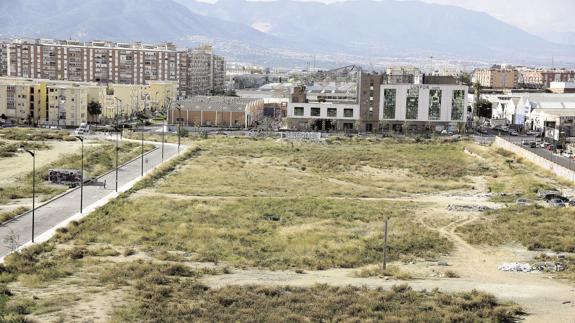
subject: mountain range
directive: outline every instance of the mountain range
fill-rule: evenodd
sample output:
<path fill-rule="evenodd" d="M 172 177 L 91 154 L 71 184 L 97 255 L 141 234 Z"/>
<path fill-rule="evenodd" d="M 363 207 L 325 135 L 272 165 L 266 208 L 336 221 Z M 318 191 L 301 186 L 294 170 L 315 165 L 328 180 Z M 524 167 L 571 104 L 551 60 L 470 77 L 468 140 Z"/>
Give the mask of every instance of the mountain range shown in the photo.
<path fill-rule="evenodd" d="M 267 2 L 256 2 L 241 0 L 221 0 L 213 4 L 191 0 L 0 0 L 0 37 L 74 38 L 82 40 L 105 39 L 120 41 L 139 41 L 150 42 L 171 41 L 183 46 L 191 46 L 208 41 L 213 43 L 218 51 L 231 58 L 266 64 L 290 63 L 307 60 L 312 55 L 317 55 L 321 61 L 337 61 L 369 59 L 373 60 L 381 57 L 418 58 L 433 56 L 448 59 L 479 60 L 489 62 L 511 60 L 515 63 L 542 63 L 551 61 L 552 56 L 558 64 L 575 64 L 575 46 L 549 42 L 483 13 L 452 6 L 432 4 L 415 1 L 386 0 L 382 1 L 360 0 L 327 4 L 286 0 Z"/>

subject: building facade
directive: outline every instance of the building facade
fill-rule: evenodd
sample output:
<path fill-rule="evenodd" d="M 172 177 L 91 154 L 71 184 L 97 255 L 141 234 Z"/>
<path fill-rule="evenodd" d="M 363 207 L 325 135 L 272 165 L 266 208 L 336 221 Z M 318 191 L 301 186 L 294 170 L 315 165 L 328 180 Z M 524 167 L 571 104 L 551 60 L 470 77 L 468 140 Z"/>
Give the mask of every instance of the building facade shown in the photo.
<path fill-rule="evenodd" d="M 380 111 L 379 118 L 381 121 L 384 129 L 392 129 L 405 128 L 405 127 L 421 129 L 432 126 L 434 128 L 427 130 L 454 129 L 462 125 L 467 121 L 467 97 L 468 87 L 459 85 L 431 85 L 409 84 L 383 84 L 381 88 Z"/>
<path fill-rule="evenodd" d="M 165 43 L 157 45 L 150 45 L 139 43 L 120 43 L 105 41 L 82 42 L 67 40 L 19 40 L 2 43 L 0 47 L 0 76 L 69 81 L 76 82 L 93 82 L 101 84 L 147 84 L 152 81 L 164 81 L 179 82 L 179 96 L 203 95 L 223 92 L 225 63 L 223 58 L 214 54 L 211 46 L 203 46 L 197 49 L 189 50 L 177 49 L 173 43 Z"/>
<path fill-rule="evenodd" d="M 519 73 L 516 69 L 498 66 L 494 66 L 494 67 L 486 69 L 479 69 L 475 70 L 474 75 L 474 81 L 480 84 L 482 87 L 494 89 L 512 89 L 518 86 Z"/>
<path fill-rule="evenodd" d="M 98 121 L 98 118 L 114 119 L 117 115 L 126 118 L 146 109 L 150 111 L 164 109 L 170 101 L 175 101 L 177 94 L 177 83 L 157 81 L 147 85 L 107 84 L 103 85 L 97 83 L 23 79 L 19 78 L 0 78 L 0 116 L 14 124 L 23 124 L 39 126 L 77 126 L 82 123 Z M 95 102 L 100 104 L 102 108 L 102 114 L 95 116 L 91 116 L 88 111 L 89 102 Z"/>
<path fill-rule="evenodd" d="M 575 82 L 575 71 L 562 69 L 525 69 L 520 71 L 520 85 L 526 88 L 539 89 L 546 89 L 550 88 L 553 82 Z"/>
<path fill-rule="evenodd" d="M 181 123 L 183 126 L 204 127 L 235 128 L 243 128 L 247 127 L 247 115 L 248 111 L 264 106 L 264 100 L 258 99 L 250 99 L 231 97 L 196 96 L 196 97 L 178 101 L 180 109 L 172 108 L 169 112 L 168 119 L 171 124 Z"/>

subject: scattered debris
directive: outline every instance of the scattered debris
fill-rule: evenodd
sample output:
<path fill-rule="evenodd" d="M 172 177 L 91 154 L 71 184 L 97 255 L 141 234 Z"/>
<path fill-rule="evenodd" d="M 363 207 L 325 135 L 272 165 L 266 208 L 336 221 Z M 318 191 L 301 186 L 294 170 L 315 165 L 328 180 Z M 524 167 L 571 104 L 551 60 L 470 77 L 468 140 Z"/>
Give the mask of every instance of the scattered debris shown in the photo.
<path fill-rule="evenodd" d="M 449 211 L 466 212 L 485 212 L 493 209 L 491 208 L 486 206 L 478 205 L 449 205 L 448 208 Z"/>
<path fill-rule="evenodd" d="M 560 272 L 565 270 L 567 266 L 563 263 L 555 262 L 539 262 L 532 265 L 528 263 L 505 263 L 499 266 L 497 270 L 508 272 Z"/>
<path fill-rule="evenodd" d="M 265 213 L 267 214 L 264 214 L 265 219 L 269 221 L 273 221 L 276 222 L 281 220 L 281 216 L 276 214 L 269 213 Z"/>

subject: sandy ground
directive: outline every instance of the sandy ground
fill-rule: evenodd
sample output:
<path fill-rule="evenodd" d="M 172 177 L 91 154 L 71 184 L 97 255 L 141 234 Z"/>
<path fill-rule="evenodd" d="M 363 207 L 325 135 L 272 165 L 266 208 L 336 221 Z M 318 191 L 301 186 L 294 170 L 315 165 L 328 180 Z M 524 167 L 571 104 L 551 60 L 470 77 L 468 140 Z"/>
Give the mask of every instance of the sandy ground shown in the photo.
<path fill-rule="evenodd" d="M 535 256 L 535 252 L 531 252 L 520 246 L 504 246 L 495 248 L 479 247 L 468 244 L 454 232 L 458 227 L 474 221 L 484 215 L 477 211 L 457 211 L 448 209 L 448 205 L 475 205 L 495 208 L 504 206 L 490 201 L 483 177 L 473 178 L 475 190 L 435 194 L 423 194 L 397 198 L 384 198 L 380 200 L 405 200 L 427 204 L 425 210 L 417 214 L 419 222 L 431 229 L 437 231 L 455 244 L 455 250 L 450 255 L 434 260 L 421 260 L 407 264 L 401 263 L 393 264 L 417 277 L 413 280 L 402 281 L 377 277 L 365 278 L 354 277 L 355 269 L 336 269 L 298 273 L 291 271 L 276 271 L 256 269 L 233 269 L 231 274 L 207 276 L 201 279 L 203 283 L 215 288 L 230 285 L 311 286 L 318 284 L 325 284 L 343 286 L 348 285 L 389 288 L 394 285 L 406 283 L 418 290 L 437 288 L 447 292 L 463 292 L 475 289 L 491 293 L 500 299 L 514 301 L 523 307 L 529 313 L 524 322 L 556 322 L 575 323 L 575 284 L 553 279 L 549 274 L 539 273 L 511 273 L 498 271 L 497 266 L 507 262 L 528 262 Z M 81 299 L 66 307 L 66 317 L 74 321 L 83 321 L 104 322 L 108 320 L 115 306 L 122 306 L 129 294 L 122 290 L 111 291 L 106 290 L 87 292 L 90 287 L 60 281 L 55 285 L 41 291 L 40 298 L 49 297 L 49 292 L 56 292 L 61 288 L 81 293 Z M 247 198 L 239 197 L 190 196 L 174 194 L 161 194 L 151 190 L 142 190 L 131 197 L 160 197 L 170 199 L 195 199 L 218 200 Z M 133 261 L 137 259 L 151 259 L 148 255 L 139 254 L 134 256 L 108 258 L 109 261 Z M 35 317 L 41 321 L 52 321 L 62 314 L 52 313 Z M 443 273 L 448 270 L 456 272 L 461 278 L 444 278 Z M 186 263 L 193 267 L 215 266 L 210 263 Z M 445 261 L 449 266 L 441 266 L 439 261 Z M 218 267 L 226 267 L 226 263 L 219 263 Z M 27 293 L 23 288 L 19 293 Z"/>
<path fill-rule="evenodd" d="M 0 184 L 5 184 L 15 182 L 19 176 L 20 177 L 32 171 L 32 161 L 30 156 L 24 153 L 20 153 L 15 156 L 7 158 L 0 158 Z M 59 159 L 64 154 L 69 154 L 79 152 L 81 148 L 80 144 L 76 142 L 54 141 L 48 143 L 51 147 L 51 149 L 38 151 L 36 155 L 36 167 L 38 168 L 51 163 Z"/>

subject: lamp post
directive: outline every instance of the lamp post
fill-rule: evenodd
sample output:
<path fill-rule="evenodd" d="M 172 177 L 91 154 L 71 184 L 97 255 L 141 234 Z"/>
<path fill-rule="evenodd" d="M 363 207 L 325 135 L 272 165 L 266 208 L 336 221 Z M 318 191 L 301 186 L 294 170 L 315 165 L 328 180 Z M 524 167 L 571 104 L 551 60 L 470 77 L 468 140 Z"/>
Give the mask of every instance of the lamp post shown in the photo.
<path fill-rule="evenodd" d="M 82 215 L 83 211 L 83 194 L 84 174 L 84 138 L 80 136 L 75 136 L 77 139 L 81 141 L 81 174 L 80 191 L 81 195 L 80 198 L 80 212 Z"/>
<path fill-rule="evenodd" d="M 34 231 L 35 227 L 35 151 L 33 151 L 26 149 L 22 146 L 21 145 L 20 149 L 28 153 L 32 156 L 33 160 L 33 170 L 32 197 L 32 227 L 31 231 L 32 235 L 32 243 L 34 243 L 35 233 Z"/>
<path fill-rule="evenodd" d="M 164 160 L 164 150 L 165 136 L 165 132 L 168 122 L 170 106 L 171 106 L 171 100 L 170 98 L 166 98 L 167 103 L 166 108 L 166 113 L 164 117 L 164 123 L 162 127 L 162 149 L 161 153 L 162 159 L 162 163 Z"/>
<path fill-rule="evenodd" d="M 118 107 L 122 102 L 122 100 L 116 97 L 113 99 L 117 100 L 116 105 L 116 135 L 115 160 L 116 158 L 115 165 L 115 191 L 118 192 L 118 177 L 119 157 L 119 134 L 118 113 Z"/>
<path fill-rule="evenodd" d="M 177 109 L 179 113 L 178 114 L 178 154 L 180 153 L 181 139 L 181 104 L 177 103 L 176 104 L 176 109 Z"/>

